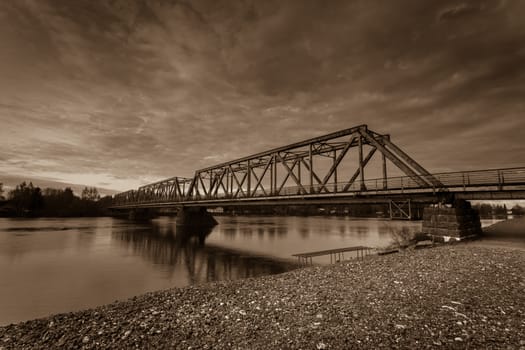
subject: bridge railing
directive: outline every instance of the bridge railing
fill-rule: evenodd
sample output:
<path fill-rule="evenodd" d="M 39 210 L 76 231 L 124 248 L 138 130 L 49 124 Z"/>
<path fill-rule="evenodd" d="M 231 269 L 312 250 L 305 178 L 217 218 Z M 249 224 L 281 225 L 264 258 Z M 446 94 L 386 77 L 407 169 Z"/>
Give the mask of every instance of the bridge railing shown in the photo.
<path fill-rule="evenodd" d="M 495 186 L 501 189 L 505 186 L 513 186 L 525 184 L 525 167 L 519 168 L 494 169 L 484 170 L 479 170 L 458 172 L 435 174 L 435 177 L 439 179 L 447 188 L 455 187 L 461 187 L 466 188 L 470 187 L 491 186 Z"/>
<path fill-rule="evenodd" d="M 284 196 L 335 193 L 389 192 L 390 191 L 402 192 L 409 191 L 429 191 L 433 192 L 442 191 L 452 188 L 456 189 L 461 188 L 465 190 L 476 187 L 494 187 L 493 189 L 502 189 L 509 186 L 525 185 L 525 167 L 520 168 L 494 169 L 431 174 L 443 184 L 443 187 L 438 188 L 432 185 L 422 186 L 412 178 L 408 176 L 404 176 L 385 178 L 368 179 L 362 182 L 357 180 L 348 187 L 346 183 L 328 183 L 324 185 L 317 184 L 312 186 L 305 185 L 301 186 L 289 186 L 282 188 L 279 193 L 268 193 L 268 191 L 259 190 L 250 193 L 250 197 Z M 233 197 L 223 193 L 217 193 L 216 195 L 206 197 L 202 196 L 198 199 L 208 199 L 245 198 L 241 195 Z"/>
<path fill-rule="evenodd" d="M 133 190 L 118 194 L 114 199 L 114 206 L 135 205 L 154 203 L 168 203 L 207 200 L 254 198 L 291 196 L 298 195 L 306 196 L 313 195 L 321 195 L 341 193 L 357 194 L 386 193 L 432 192 L 452 190 L 459 191 L 466 191 L 476 188 L 483 188 L 489 190 L 500 190 L 507 189 L 511 186 L 525 186 L 525 167 L 515 168 L 479 170 L 431 174 L 442 183 L 443 187 L 437 188 L 431 185 L 422 186 L 409 176 L 403 176 L 386 178 L 368 179 L 362 182 L 357 180 L 349 186 L 345 183 L 328 183 L 324 185 L 317 185 L 290 186 L 284 187 L 277 193 L 271 193 L 262 190 L 252 191 L 248 194 L 246 189 L 235 196 L 221 192 L 211 195 L 198 195 L 190 197 L 168 195 L 165 191 L 156 192 L 151 190 Z"/>

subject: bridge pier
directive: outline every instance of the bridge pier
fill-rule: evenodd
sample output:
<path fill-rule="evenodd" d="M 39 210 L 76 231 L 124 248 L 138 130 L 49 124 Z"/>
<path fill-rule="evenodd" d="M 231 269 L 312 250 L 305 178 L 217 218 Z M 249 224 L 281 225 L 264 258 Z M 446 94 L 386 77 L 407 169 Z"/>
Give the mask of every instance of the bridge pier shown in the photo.
<path fill-rule="evenodd" d="M 157 215 L 157 211 L 147 208 L 135 208 L 137 209 L 133 209 L 129 210 L 127 217 L 130 220 L 149 220 L 156 217 Z"/>
<path fill-rule="evenodd" d="M 437 240 L 445 242 L 452 241 L 459 241 L 467 238 L 474 237 L 482 233 L 479 213 L 475 210 L 471 208 L 470 202 L 463 200 L 457 200 L 451 205 L 438 204 L 426 207 L 423 213 L 423 233 L 428 235 Z"/>
<path fill-rule="evenodd" d="M 212 227 L 218 224 L 214 217 L 207 211 L 206 207 L 182 207 L 177 214 L 177 226 L 202 227 Z"/>

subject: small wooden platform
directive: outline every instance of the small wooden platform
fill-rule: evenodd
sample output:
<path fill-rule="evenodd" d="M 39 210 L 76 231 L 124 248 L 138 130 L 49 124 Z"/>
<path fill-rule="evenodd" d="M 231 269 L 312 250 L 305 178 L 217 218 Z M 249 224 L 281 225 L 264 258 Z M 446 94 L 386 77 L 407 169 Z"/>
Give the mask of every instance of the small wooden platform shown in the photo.
<path fill-rule="evenodd" d="M 354 246 L 352 247 L 341 248 L 318 251 L 303 253 L 293 254 L 292 256 L 297 257 L 300 263 L 306 265 L 313 265 L 313 257 L 328 255 L 330 255 L 330 262 L 334 263 L 338 261 L 342 261 L 344 258 L 344 253 L 351 252 L 356 252 L 356 258 L 364 259 L 365 256 L 369 255 L 373 249 L 369 247 L 363 246 Z"/>

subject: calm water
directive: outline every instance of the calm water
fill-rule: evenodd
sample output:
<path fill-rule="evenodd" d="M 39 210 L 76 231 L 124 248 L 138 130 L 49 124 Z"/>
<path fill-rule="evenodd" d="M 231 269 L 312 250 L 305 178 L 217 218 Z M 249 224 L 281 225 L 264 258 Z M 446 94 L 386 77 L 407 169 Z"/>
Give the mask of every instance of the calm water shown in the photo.
<path fill-rule="evenodd" d="M 295 260 L 290 256 L 296 253 L 358 245 L 385 246 L 391 241 L 391 233 L 397 230 L 417 231 L 422 226 L 420 222 L 392 221 L 372 219 L 353 219 L 341 217 L 217 217 L 219 224 L 209 232 L 203 246 L 196 240 L 188 238 L 188 232 L 176 231 L 175 218 L 163 217 L 148 223 L 139 223 L 109 218 L 33 219 L 0 219 L 0 325 L 41 317 L 54 313 L 70 311 L 96 306 L 151 291 L 209 281 L 241 278 L 282 272 L 294 268 Z M 318 258 L 313 262 L 326 263 L 326 259 Z"/>

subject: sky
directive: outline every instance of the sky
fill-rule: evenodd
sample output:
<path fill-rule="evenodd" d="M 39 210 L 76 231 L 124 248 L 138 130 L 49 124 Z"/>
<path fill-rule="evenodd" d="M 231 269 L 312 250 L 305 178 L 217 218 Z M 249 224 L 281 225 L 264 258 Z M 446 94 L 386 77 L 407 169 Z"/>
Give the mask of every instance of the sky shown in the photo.
<path fill-rule="evenodd" d="M 121 191 L 172 176 L 191 176 L 196 169 L 365 123 L 371 130 L 391 135 L 392 140 L 428 170 L 437 172 L 525 166 L 525 0 L 459 1 L 435 0 L 347 0 L 343 1 L 279 0 L 226 0 L 165 1 L 155 0 L 4 0 L 0 2 L 0 176 L 40 179 L 106 188 Z"/>

